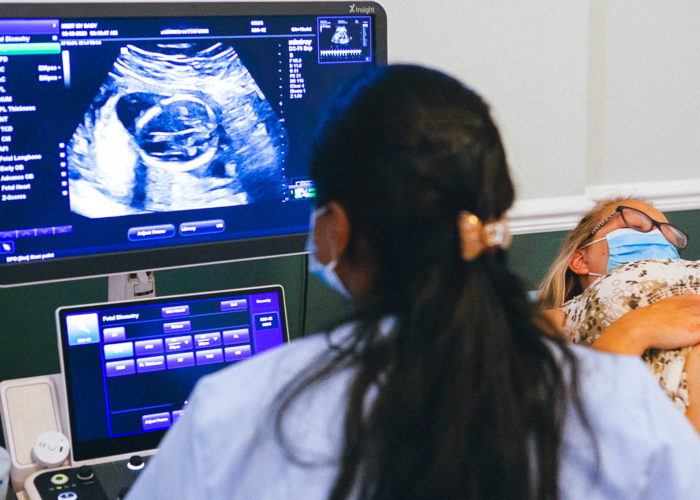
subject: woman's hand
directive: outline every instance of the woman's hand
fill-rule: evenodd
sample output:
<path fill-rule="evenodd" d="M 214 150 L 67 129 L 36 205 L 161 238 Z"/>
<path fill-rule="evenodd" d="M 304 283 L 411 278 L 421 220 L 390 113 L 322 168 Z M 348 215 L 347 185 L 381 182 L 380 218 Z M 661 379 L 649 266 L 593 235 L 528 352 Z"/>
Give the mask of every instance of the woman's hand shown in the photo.
<path fill-rule="evenodd" d="M 635 309 L 622 316 L 603 332 L 593 344 L 593 347 L 599 350 L 621 354 L 641 355 L 648 348 L 671 349 L 700 344 L 700 295 L 689 292 L 683 295 L 665 298 L 647 306 Z"/>

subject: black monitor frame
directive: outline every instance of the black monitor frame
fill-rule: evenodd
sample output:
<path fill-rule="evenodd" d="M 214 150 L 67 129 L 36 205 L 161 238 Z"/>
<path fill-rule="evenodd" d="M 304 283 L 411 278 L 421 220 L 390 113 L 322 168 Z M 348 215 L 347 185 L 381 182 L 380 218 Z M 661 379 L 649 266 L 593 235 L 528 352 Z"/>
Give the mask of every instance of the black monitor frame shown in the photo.
<path fill-rule="evenodd" d="M 118 274 L 146 270 L 155 270 L 304 253 L 307 232 L 293 233 L 196 244 L 191 244 L 63 258 L 14 264 L 0 263 L 0 287 Z M 129 2 L 93 3 L 66 3 L 56 0 L 50 3 L 17 3 L 3 4 L 0 15 L 3 19 L 91 18 L 172 17 L 295 15 L 318 15 L 323 16 L 368 15 L 373 17 L 373 53 L 375 65 L 387 64 L 387 48 L 386 13 L 380 5 L 374 2 L 264 2 L 173 2 L 133 3 Z"/>

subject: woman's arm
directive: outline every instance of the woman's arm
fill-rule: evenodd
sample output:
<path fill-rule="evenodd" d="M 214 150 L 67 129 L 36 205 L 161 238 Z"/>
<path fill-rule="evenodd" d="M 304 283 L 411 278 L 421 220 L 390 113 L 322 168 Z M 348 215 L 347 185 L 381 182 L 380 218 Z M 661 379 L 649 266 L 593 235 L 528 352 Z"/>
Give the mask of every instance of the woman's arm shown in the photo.
<path fill-rule="evenodd" d="M 686 372 L 689 400 L 689 404 L 686 410 L 686 416 L 691 422 L 697 431 L 700 432 L 700 346 L 696 346 L 691 350 L 686 362 L 684 370 Z"/>
<path fill-rule="evenodd" d="M 609 352 L 641 356 L 645 350 L 650 348 L 669 349 L 690 346 L 700 343 L 700 295 L 689 293 L 682 295 L 665 298 L 647 306 L 632 310 L 622 316 L 606 329 L 592 345 L 596 349 Z"/>
<path fill-rule="evenodd" d="M 549 321 L 551 327 L 553 327 L 556 333 L 563 334 L 565 323 L 566 316 L 563 310 L 559 309 L 548 309 L 542 311 L 542 315 Z M 546 330 L 549 331 L 549 328 Z"/>

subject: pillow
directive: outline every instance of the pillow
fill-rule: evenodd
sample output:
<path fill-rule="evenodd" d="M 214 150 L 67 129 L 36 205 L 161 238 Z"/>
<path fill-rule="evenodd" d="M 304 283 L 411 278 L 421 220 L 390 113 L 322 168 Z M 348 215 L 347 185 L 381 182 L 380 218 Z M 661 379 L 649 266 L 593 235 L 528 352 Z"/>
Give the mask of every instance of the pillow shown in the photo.
<path fill-rule="evenodd" d="M 684 294 L 689 291 L 700 294 L 700 261 L 691 261 L 680 259 L 665 259 L 661 260 L 640 260 L 618 266 L 597 279 L 581 294 L 562 305 L 565 316 L 564 334 L 570 341 L 580 344 L 591 345 L 605 329 L 621 316 L 633 309 L 645 306 L 667 297 Z M 641 356 L 666 392 L 679 409 L 685 411 L 688 405 L 687 379 L 684 370 L 686 360 L 692 346 L 670 350 L 649 349 Z"/>

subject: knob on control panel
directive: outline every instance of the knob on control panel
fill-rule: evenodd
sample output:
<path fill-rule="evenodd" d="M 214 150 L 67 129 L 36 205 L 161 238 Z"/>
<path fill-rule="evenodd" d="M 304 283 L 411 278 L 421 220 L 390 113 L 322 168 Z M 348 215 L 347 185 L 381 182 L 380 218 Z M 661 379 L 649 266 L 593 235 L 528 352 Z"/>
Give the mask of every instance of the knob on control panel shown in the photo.
<path fill-rule="evenodd" d="M 130 458 L 127 464 L 127 467 L 132 470 L 138 470 L 142 469 L 145 465 L 145 463 L 143 459 L 144 458 L 139 455 L 135 455 L 131 457 Z"/>
<path fill-rule="evenodd" d="M 78 470 L 76 474 L 77 478 L 81 480 L 88 480 L 93 478 L 94 477 L 94 473 L 93 468 L 87 465 L 82 465 Z"/>

